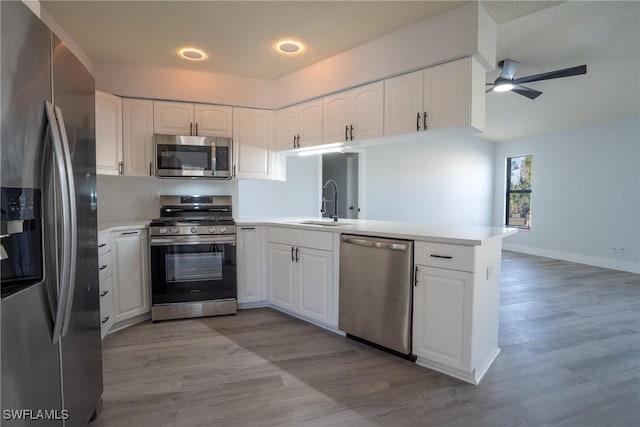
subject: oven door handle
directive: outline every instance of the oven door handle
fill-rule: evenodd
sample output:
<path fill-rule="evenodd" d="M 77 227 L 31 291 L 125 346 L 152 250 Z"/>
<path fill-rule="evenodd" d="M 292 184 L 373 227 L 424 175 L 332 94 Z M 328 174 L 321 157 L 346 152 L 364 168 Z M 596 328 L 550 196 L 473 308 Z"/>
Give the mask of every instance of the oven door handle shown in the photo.
<path fill-rule="evenodd" d="M 210 244 L 229 244 L 235 247 L 236 243 L 235 236 L 232 238 L 208 238 L 188 239 L 164 238 L 150 238 L 150 246 L 178 246 L 187 245 Z"/>

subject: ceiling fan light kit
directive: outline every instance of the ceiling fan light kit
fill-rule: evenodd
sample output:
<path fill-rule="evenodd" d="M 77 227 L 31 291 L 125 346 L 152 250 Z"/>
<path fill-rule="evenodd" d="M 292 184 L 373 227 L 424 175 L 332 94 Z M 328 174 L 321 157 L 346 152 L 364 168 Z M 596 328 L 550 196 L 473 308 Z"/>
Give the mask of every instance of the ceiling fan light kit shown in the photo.
<path fill-rule="evenodd" d="M 514 78 L 515 72 L 519 63 L 520 62 L 508 59 L 504 59 L 498 63 L 498 67 L 503 70 L 493 83 L 487 83 L 488 86 L 493 86 L 486 90 L 487 93 L 492 91 L 499 92 L 504 92 L 511 91 L 531 99 L 537 98 L 543 92 L 520 85 L 523 83 L 539 81 L 581 75 L 587 73 L 587 66 L 583 65 L 544 73 L 518 78 Z"/>

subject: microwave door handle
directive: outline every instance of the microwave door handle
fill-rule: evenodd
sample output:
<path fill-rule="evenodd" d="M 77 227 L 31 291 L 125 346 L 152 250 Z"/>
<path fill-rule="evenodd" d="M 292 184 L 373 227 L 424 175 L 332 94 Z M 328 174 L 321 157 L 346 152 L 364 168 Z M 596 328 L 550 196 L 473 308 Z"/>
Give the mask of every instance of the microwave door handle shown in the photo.
<path fill-rule="evenodd" d="M 61 336 L 64 337 L 68 331 L 73 303 L 75 287 L 77 259 L 77 249 L 78 233 L 77 214 L 76 189 L 72 163 L 71 158 L 69 142 L 62 112 L 60 108 L 56 106 L 55 111 L 60 130 L 60 135 L 62 139 L 62 146 L 66 170 L 66 184 L 68 188 L 68 193 L 70 209 L 69 213 L 70 219 L 70 254 L 69 281 L 67 289 L 67 303 L 65 309 L 65 316 Z"/>
<path fill-rule="evenodd" d="M 211 144 L 211 158 L 212 172 L 212 176 L 216 176 L 217 169 L 216 166 L 216 144 L 215 139 Z"/>
<path fill-rule="evenodd" d="M 60 186 L 56 189 L 60 196 L 60 207 L 54 211 L 54 217 L 62 216 L 62 229 L 60 235 L 62 242 L 61 256 L 59 261 L 58 276 L 58 282 L 59 286 L 57 307 L 54 320 L 54 324 L 52 340 L 54 344 L 60 340 L 63 323 L 63 319 L 65 311 L 65 307 L 68 301 L 68 286 L 70 274 L 71 240 L 70 228 L 71 224 L 70 211 L 70 201 L 68 195 L 69 189 L 65 181 L 66 175 L 66 165 L 63 156 L 63 150 L 59 127 L 52 104 L 45 100 L 45 108 L 55 168 L 54 181 Z"/>

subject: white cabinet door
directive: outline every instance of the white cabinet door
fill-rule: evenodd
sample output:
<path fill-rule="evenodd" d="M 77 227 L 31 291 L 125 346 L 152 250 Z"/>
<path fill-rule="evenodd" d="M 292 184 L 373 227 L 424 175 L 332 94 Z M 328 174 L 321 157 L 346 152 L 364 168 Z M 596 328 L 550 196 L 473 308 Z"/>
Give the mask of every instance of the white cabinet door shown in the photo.
<path fill-rule="evenodd" d="M 120 175 L 120 165 L 123 156 L 122 151 L 122 99 L 116 96 L 98 91 L 95 91 L 96 125 L 96 173 L 106 175 Z"/>
<path fill-rule="evenodd" d="M 270 179 L 270 151 L 273 135 L 273 111 L 268 110 L 241 108 L 233 108 L 234 161 L 236 178 Z"/>
<path fill-rule="evenodd" d="M 414 288 L 413 323 L 413 353 L 418 356 L 462 370 L 470 370 L 470 331 L 473 273 L 429 267 L 419 265 L 417 269 L 417 282 Z"/>
<path fill-rule="evenodd" d="M 305 103 L 298 106 L 299 114 L 299 131 L 295 133 L 300 134 L 300 139 L 299 143 L 300 147 L 307 147 L 319 145 L 323 143 L 323 103 L 322 99 Z"/>
<path fill-rule="evenodd" d="M 296 311 L 297 306 L 296 301 L 296 290 L 294 274 L 294 265 L 293 254 L 295 250 L 292 246 L 276 243 L 269 243 L 268 248 L 269 254 L 268 258 L 269 266 L 270 296 L 270 302 L 275 306 L 294 311 Z"/>
<path fill-rule="evenodd" d="M 321 250 L 305 248 L 298 248 L 296 265 L 298 277 L 298 312 L 307 317 L 326 323 L 331 323 L 331 298 L 332 268 L 332 252 Z"/>
<path fill-rule="evenodd" d="M 427 129 L 434 129 L 469 125 L 471 118 L 471 57 L 444 64 L 424 70 L 424 110 L 427 115 Z"/>
<path fill-rule="evenodd" d="M 353 126 L 353 131 L 350 130 L 349 139 L 362 139 L 379 137 L 383 136 L 384 83 L 381 81 L 352 90 L 352 109 L 351 114 L 350 127 Z"/>
<path fill-rule="evenodd" d="M 418 71 L 385 80 L 384 113 L 384 136 L 415 132 L 421 130 L 423 125 L 423 85 L 424 71 Z"/>
<path fill-rule="evenodd" d="M 350 92 L 343 92 L 323 98 L 323 143 L 330 143 L 343 142 L 348 139 L 348 135 L 351 113 L 352 96 Z"/>
<path fill-rule="evenodd" d="M 232 111 L 232 107 L 215 105 L 201 104 L 194 104 L 194 114 L 195 128 L 192 134 L 200 136 L 232 137 L 233 116 Z"/>
<path fill-rule="evenodd" d="M 191 103 L 176 102 L 158 101 L 154 101 L 154 133 L 172 135 L 190 135 L 194 134 L 194 105 Z"/>
<path fill-rule="evenodd" d="M 113 233 L 111 248 L 113 256 L 113 264 L 112 277 L 113 275 L 115 321 L 119 322 L 150 311 L 148 273 L 148 250 L 146 230 L 132 230 Z"/>
<path fill-rule="evenodd" d="M 153 175 L 153 116 L 154 112 L 153 101 L 149 100 L 135 99 L 123 99 L 123 136 L 124 158 L 124 175 L 131 176 L 148 176 Z"/>
<path fill-rule="evenodd" d="M 296 148 L 295 143 L 300 127 L 300 111 L 297 106 L 293 106 L 277 111 L 276 116 L 276 123 L 277 129 L 276 134 L 276 138 L 274 142 L 273 149 L 277 151 L 282 150 L 288 150 Z"/>
<path fill-rule="evenodd" d="M 378 137 L 383 135 L 384 89 L 384 82 L 378 82 L 323 98 L 323 143 L 333 143 L 358 139 Z"/>
<path fill-rule="evenodd" d="M 258 302 L 265 300 L 262 283 L 262 241 L 260 227 L 237 227 L 237 245 L 238 301 L 240 303 Z"/>

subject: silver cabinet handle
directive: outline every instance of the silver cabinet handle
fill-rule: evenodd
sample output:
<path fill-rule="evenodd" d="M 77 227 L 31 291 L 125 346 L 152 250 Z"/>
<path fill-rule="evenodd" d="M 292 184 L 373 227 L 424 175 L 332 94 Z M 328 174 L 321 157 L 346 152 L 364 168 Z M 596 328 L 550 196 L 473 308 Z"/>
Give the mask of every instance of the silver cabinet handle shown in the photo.
<path fill-rule="evenodd" d="M 100 294 L 100 297 L 102 297 L 106 296 L 109 292 L 108 288 L 107 290 L 106 290 Z"/>
<path fill-rule="evenodd" d="M 242 227 L 239 229 L 244 230 L 255 230 L 255 227 Z"/>
<path fill-rule="evenodd" d="M 354 139 L 353 134 L 353 132 L 354 128 L 352 124 L 350 127 L 350 140 L 353 140 Z"/>
<path fill-rule="evenodd" d="M 414 286 L 417 287 L 418 285 L 418 267 L 416 264 L 414 272 Z"/>
<path fill-rule="evenodd" d="M 122 161 L 118 162 L 118 174 L 121 176 L 125 175 L 124 174 L 124 165 Z"/>
<path fill-rule="evenodd" d="M 104 324 L 110 319 L 110 316 L 107 316 L 103 319 L 102 319 L 101 323 Z"/>
<path fill-rule="evenodd" d="M 192 136 L 193 136 L 193 124 L 194 123 L 190 122 L 190 131 L 189 135 Z"/>
<path fill-rule="evenodd" d="M 198 122 L 196 122 L 195 125 L 195 134 L 197 137 L 198 133 Z"/>
<path fill-rule="evenodd" d="M 105 243 L 101 244 L 99 244 L 98 247 L 99 248 L 105 247 L 107 244 Z"/>
<path fill-rule="evenodd" d="M 427 130 L 427 113 L 425 110 L 423 117 L 423 130 Z"/>
<path fill-rule="evenodd" d="M 137 231 L 130 231 L 128 232 L 121 232 L 120 235 L 135 235 L 140 233 Z"/>
<path fill-rule="evenodd" d="M 380 249 L 398 250 L 402 251 L 407 250 L 407 245 L 398 243 L 391 243 L 378 241 L 374 241 L 365 239 L 361 239 L 349 237 L 343 237 L 342 240 L 343 242 L 360 246 L 370 247 Z"/>
<path fill-rule="evenodd" d="M 109 266 L 107 265 L 103 265 L 99 267 L 100 272 L 101 271 L 107 268 Z"/>
<path fill-rule="evenodd" d="M 299 248 L 296 248 L 295 251 L 295 262 L 299 262 Z"/>
<path fill-rule="evenodd" d="M 295 248 L 293 247 L 291 247 L 291 261 L 294 262 L 295 262 L 294 251 Z"/>
<path fill-rule="evenodd" d="M 418 111 L 417 116 L 416 122 L 417 130 L 418 131 L 420 131 L 420 114 Z"/>

